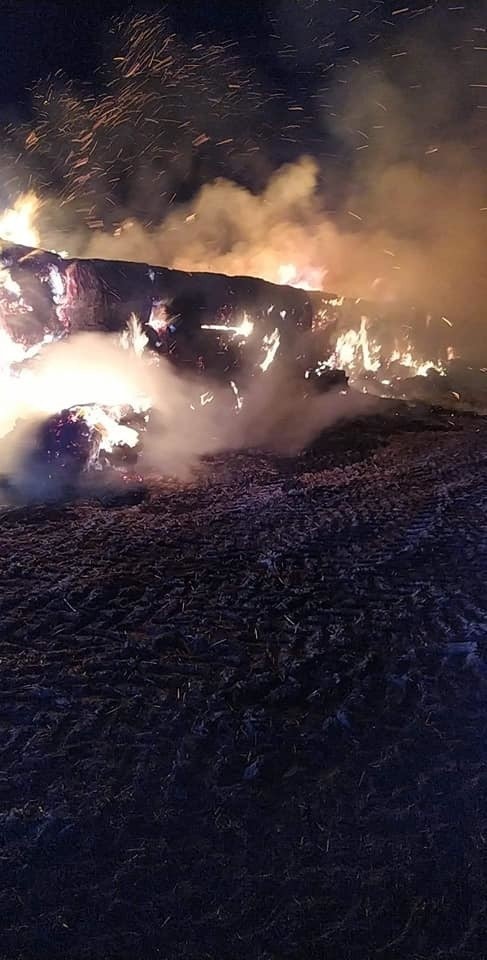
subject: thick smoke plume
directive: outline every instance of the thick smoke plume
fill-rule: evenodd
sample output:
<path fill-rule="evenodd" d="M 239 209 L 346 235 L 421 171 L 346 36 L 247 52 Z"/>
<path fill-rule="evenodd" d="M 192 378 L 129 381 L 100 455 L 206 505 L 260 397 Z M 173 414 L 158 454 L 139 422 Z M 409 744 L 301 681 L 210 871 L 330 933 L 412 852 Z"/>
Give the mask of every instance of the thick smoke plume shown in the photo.
<path fill-rule="evenodd" d="M 486 181 L 470 153 L 459 145 L 442 145 L 442 157 L 431 161 L 435 168 L 402 161 L 380 170 L 370 169 L 361 175 L 360 185 L 351 196 L 349 219 L 361 218 L 359 225 L 347 229 L 344 214 L 339 222 L 326 215 L 318 190 L 319 170 L 316 161 L 309 157 L 274 174 L 263 193 L 256 195 L 232 182 L 220 180 L 204 186 L 192 203 L 169 214 L 159 229 L 148 231 L 136 221 L 125 225 L 117 237 L 95 232 L 83 253 L 88 256 L 148 261 L 187 270 L 215 271 L 229 274 L 259 276 L 271 281 L 304 281 L 342 295 L 389 302 L 402 300 L 458 318 L 483 307 L 486 289 L 485 263 L 486 215 L 481 209 Z"/>

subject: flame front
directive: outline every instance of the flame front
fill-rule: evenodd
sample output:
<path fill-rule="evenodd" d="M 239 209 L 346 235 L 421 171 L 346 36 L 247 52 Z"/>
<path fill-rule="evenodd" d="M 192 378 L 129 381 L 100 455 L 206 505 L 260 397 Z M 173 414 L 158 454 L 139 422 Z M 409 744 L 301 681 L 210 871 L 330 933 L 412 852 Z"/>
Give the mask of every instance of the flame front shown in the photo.
<path fill-rule="evenodd" d="M 410 343 L 406 341 L 402 346 L 397 343 L 389 355 L 382 346 L 369 332 L 369 322 L 367 317 L 362 316 L 359 329 L 352 328 L 338 335 L 332 355 L 319 363 L 316 371 L 318 376 L 327 369 L 344 369 L 352 383 L 364 375 L 376 374 L 378 382 L 389 388 L 392 379 L 400 379 L 401 367 L 411 377 L 426 377 L 431 370 L 444 377 L 447 373 L 440 360 L 426 360 L 416 357 Z"/>

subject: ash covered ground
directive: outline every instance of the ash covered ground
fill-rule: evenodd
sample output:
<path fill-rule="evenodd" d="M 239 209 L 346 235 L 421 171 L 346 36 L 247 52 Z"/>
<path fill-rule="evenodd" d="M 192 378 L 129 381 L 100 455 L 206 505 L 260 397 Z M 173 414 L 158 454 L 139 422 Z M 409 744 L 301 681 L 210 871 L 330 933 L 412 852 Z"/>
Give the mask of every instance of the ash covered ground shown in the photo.
<path fill-rule="evenodd" d="M 153 481 L 138 502 L 88 500 L 62 505 L 4 509 L 0 522 L 1 612 L 1 763 L 0 956 L 6 960 L 103 960 L 129 958 L 298 960 L 316 958 L 478 958 L 485 955 L 486 743 L 486 423 L 481 417 L 399 409 L 324 433 L 309 452 L 293 460 L 246 453 L 212 459 L 192 485 Z"/>

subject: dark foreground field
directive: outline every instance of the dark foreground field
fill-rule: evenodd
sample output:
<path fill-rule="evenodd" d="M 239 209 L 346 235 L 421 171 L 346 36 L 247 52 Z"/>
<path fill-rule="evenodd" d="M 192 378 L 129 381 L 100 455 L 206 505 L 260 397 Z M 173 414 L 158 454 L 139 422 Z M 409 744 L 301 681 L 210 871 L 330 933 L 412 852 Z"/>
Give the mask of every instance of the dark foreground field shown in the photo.
<path fill-rule="evenodd" d="M 486 958 L 487 749 L 487 425 L 483 420 L 437 415 L 379 418 L 330 432 L 309 455 L 290 461 L 260 455 L 220 457 L 195 486 L 153 485 L 140 503 L 127 507 L 86 501 L 76 505 L 5 510 L 0 521 L 1 606 L 0 871 L 0 955 L 3 960 L 152 960 L 217 960 Z"/>

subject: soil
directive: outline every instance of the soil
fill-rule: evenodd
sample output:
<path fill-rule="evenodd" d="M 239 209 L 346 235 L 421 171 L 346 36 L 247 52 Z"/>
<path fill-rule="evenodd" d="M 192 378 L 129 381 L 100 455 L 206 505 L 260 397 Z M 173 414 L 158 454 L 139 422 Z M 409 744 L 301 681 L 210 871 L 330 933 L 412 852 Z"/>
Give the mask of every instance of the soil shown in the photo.
<path fill-rule="evenodd" d="M 256 452 L 214 458 L 190 485 L 153 479 L 139 497 L 94 498 L 56 505 L 5 508 L 0 519 L 0 956 L 5 960 L 323 960 L 486 958 L 487 744 L 487 424 L 482 418 L 436 413 L 394 413 L 329 431 L 302 457 L 287 459 Z"/>

